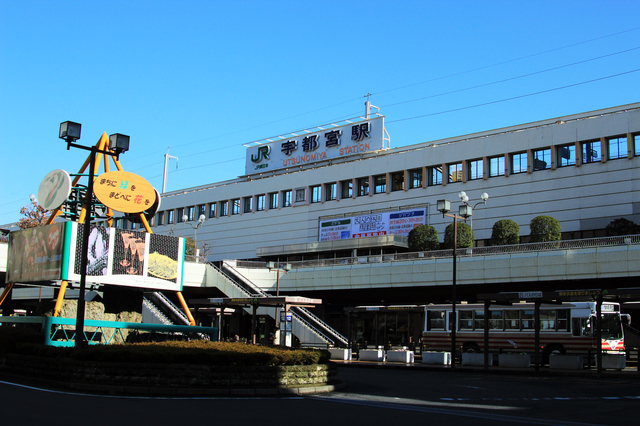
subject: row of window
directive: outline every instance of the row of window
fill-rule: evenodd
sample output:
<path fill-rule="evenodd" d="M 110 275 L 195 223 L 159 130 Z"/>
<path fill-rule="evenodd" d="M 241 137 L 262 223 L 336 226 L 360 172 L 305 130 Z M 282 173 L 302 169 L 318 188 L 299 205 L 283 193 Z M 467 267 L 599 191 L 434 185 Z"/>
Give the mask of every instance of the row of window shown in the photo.
<path fill-rule="evenodd" d="M 533 330 L 535 327 L 535 312 L 532 308 L 515 310 L 489 310 L 489 330 L 506 330 L 510 331 L 525 330 Z M 569 309 L 559 309 L 557 310 L 540 310 L 540 329 L 544 331 L 569 331 Z M 479 331 L 484 330 L 484 325 L 485 319 L 484 310 L 460 310 L 458 314 L 458 330 L 465 331 Z M 445 331 L 445 325 L 446 311 L 427 311 L 427 331 Z"/>
<path fill-rule="evenodd" d="M 197 220 L 202 215 L 208 218 L 214 218 L 267 210 L 284 208 L 311 203 L 317 203 L 427 187 L 523 173 L 532 173 L 538 171 L 625 158 L 640 156 L 640 134 L 629 136 L 618 136 L 536 149 L 433 166 L 363 177 L 336 182 L 321 184 L 226 200 L 158 212 L 152 222 L 152 226 L 168 225 L 183 222 L 183 215 L 187 221 Z"/>

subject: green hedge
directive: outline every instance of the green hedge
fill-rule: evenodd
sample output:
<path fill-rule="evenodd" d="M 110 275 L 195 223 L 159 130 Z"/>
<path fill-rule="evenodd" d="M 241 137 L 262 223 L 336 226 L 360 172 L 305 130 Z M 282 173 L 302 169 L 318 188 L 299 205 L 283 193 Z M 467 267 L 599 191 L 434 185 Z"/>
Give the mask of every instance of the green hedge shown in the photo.
<path fill-rule="evenodd" d="M 293 349 L 270 346 L 249 345 L 240 343 L 199 341 L 141 343 L 121 345 L 97 345 L 81 350 L 48 346 L 36 343 L 43 340 L 41 334 L 27 330 L 9 327 L 0 327 L 0 353 L 13 353 L 53 358 L 65 358 L 89 361 L 134 362 L 175 364 L 179 363 L 230 366 L 269 366 L 325 364 L 329 362 L 330 356 L 329 351 L 313 349 Z"/>

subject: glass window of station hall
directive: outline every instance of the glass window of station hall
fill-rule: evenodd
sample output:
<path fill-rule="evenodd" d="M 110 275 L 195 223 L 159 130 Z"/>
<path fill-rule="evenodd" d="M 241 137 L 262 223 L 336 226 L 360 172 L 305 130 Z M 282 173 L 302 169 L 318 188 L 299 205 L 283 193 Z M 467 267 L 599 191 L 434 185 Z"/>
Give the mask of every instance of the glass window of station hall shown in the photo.
<path fill-rule="evenodd" d="M 220 216 L 228 216 L 229 214 L 229 201 L 221 201 L 220 204 Z"/>
<path fill-rule="evenodd" d="M 634 135 L 634 155 L 636 156 L 640 156 L 640 135 Z"/>
<path fill-rule="evenodd" d="M 269 209 L 277 209 L 279 206 L 279 192 L 269 193 Z"/>
<path fill-rule="evenodd" d="M 231 213 L 232 215 L 236 215 L 240 214 L 241 208 L 241 200 L 239 199 L 234 199 L 230 201 L 232 202 Z"/>
<path fill-rule="evenodd" d="M 617 137 L 613 138 L 609 138 L 607 142 L 608 146 L 609 159 L 613 159 L 626 158 L 628 155 L 627 150 L 628 152 L 628 146 L 627 137 Z"/>
<path fill-rule="evenodd" d="M 462 181 L 462 175 L 463 171 L 462 167 L 462 163 L 460 162 L 461 163 L 456 163 L 447 165 L 447 169 L 448 179 L 447 183 L 451 183 L 460 182 Z"/>
<path fill-rule="evenodd" d="M 305 202 L 306 198 L 306 189 L 304 188 L 300 188 L 295 190 L 295 202 L 297 203 L 301 203 Z"/>
<path fill-rule="evenodd" d="M 162 212 L 158 212 L 155 218 L 156 218 L 156 225 L 159 226 L 164 225 L 164 212 L 160 211 Z"/>
<path fill-rule="evenodd" d="M 386 193 L 386 187 L 387 189 L 386 182 L 386 174 L 382 174 L 384 175 L 380 175 L 374 176 L 374 194 Z"/>
<path fill-rule="evenodd" d="M 551 148 L 544 148 L 533 151 L 533 167 L 534 171 L 539 170 L 551 169 Z"/>
<path fill-rule="evenodd" d="M 189 221 L 193 221 L 195 218 L 195 206 L 191 206 L 187 208 L 187 220 Z"/>
<path fill-rule="evenodd" d="M 243 213 L 248 213 L 252 212 L 253 206 L 253 197 L 251 196 L 249 197 L 244 197 L 243 200 Z"/>
<path fill-rule="evenodd" d="M 582 149 L 582 163 L 585 164 L 589 163 L 600 162 L 602 158 L 601 141 L 599 140 L 595 140 L 593 141 L 587 141 L 581 143 Z"/>
<path fill-rule="evenodd" d="M 216 216 L 216 205 L 218 205 L 214 202 L 209 204 L 209 215 L 208 213 L 209 218 L 215 218 Z"/>
<path fill-rule="evenodd" d="M 348 198 L 352 198 L 353 194 L 353 182 L 352 180 L 348 180 L 346 181 L 342 181 L 340 182 L 341 190 L 341 198 L 344 199 Z"/>
<path fill-rule="evenodd" d="M 443 181 L 442 168 L 441 166 L 437 166 L 433 167 L 429 167 L 428 171 L 429 175 L 428 185 L 433 186 L 442 185 Z"/>
<path fill-rule="evenodd" d="M 409 171 L 409 188 L 412 189 L 421 188 L 422 186 L 422 180 L 423 178 L 422 173 L 422 169 L 414 169 Z"/>
<path fill-rule="evenodd" d="M 558 167 L 562 167 L 574 165 L 576 164 L 576 153 L 575 144 L 567 144 L 569 145 L 557 146 L 557 159 Z"/>
<path fill-rule="evenodd" d="M 282 207 L 291 207 L 292 205 L 292 190 L 284 190 L 286 191 L 282 191 Z"/>
<path fill-rule="evenodd" d="M 489 177 L 505 176 L 505 159 L 504 155 L 502 156 L 498 156 L 489 158 Z"/>
<path fill-rule="evenodd" d="M 364 196 L 369 195 L 369 180 L 368 176 L 363 178 L 359 178 L 357 182 L 358 182 L 358 196 Z"/>
<path fill-rule="evenodd" d="M 183 222 L 184 210 L 184 208 L 178 208 L 176 211 L 177 219 L 177 223 L 179 223 Z"/>
<path fill-rule="evenodd" d="M 484 162 L 481 158 L 476 160 L 472 160 L 468 162 L 468 179 L 471 180 L 482 179 L 484 176 Z"/>
<path fill-rule="evenodd" d="M 311 193 L 311 203 L 318 203 L 322 201 L 322 187 L 319 185 L 314 186 L 310 187 Z"/>
<path fill-rule="evenodd" d="M 201 215 L 205 215 L 206 211 L 206 205 L 204 204 L 200 205 L 199 205 L 197 209 L 198 211 L 197 216 L 198 220 Z"/>
<path fill-rule="evenodd" d="M 264 211 L 265 209 L 265 200 L 266 196 L 263 194 L 256 196 L 256 211 Z"/>
<path fill-rule="evenodd" d="M 512 155 L 512 165 L 511 172 L 512 174 L 525 173 L 527 172 L 527 152 L 523 152 L 521 153 L 517 153 Z"/>
<path fill-rule="evenodd" d="M 402 172 L 396 172 L 391 175 L 392 185 L 391 190 L 394 191 L 400 191 L 405 189 L 405 175 L 404 171 L 400 171 Z"/>
<path fill-rule="evenodd" d="M 331 182 L 333 183 L 328 183 L 324 185 L 325 191 L 325 201 L 329 201 L 336 200 L 337 198 L 337 183 L 335 182 Z"/>
<path fill-rule="evenodd" d="M 171 224 L 175 223 L 175 211 L 173 210 L 168 210 L 167 213 L 167 224 Z"/>

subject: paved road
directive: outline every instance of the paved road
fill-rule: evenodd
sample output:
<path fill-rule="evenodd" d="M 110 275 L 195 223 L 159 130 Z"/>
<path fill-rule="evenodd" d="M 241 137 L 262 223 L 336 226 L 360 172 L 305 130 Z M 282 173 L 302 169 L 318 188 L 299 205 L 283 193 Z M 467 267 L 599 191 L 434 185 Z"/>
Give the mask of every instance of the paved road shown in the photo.
<path fill-rule="evenodd" d="M 633 379 L 602 379 L 492 375 L 464 372 L 442 372 L 340 367 L 340 377 L 348 383 L 346 390 L 318 396 L 283 398 L 205 398 L 197 399 L 144 398 L 86 395 L 58 392 L 0 382 L 1 413 L 2 425 L 25 424 L 103 425 L 130 424 L 176 425 L 181 424 L 201 425 L 224 421 L 239 421 L 264 425 L 281 425 L 290 422 L 307 425 L 352 425 L 369 424 L 382 425 L 409 422 L 413 424 L 469 424 L 478 425 L 517 424 L 561 425 L 594 424 L 605 425 L 636 424 L 640 408 L 640 381 Z"/>

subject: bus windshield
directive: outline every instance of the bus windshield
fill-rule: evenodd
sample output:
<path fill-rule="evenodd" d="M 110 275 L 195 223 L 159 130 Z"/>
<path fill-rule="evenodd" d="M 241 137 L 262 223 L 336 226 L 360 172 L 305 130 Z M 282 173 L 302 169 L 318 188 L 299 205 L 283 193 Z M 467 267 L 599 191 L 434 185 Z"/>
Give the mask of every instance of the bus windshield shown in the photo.
<path fill-rule="evenodd" d="M 602 314 L 601 338 L 604 340 L 619 340 L 623 338 L 623 335 L 621 323 L 619 315 L 615 314 Z"/>

